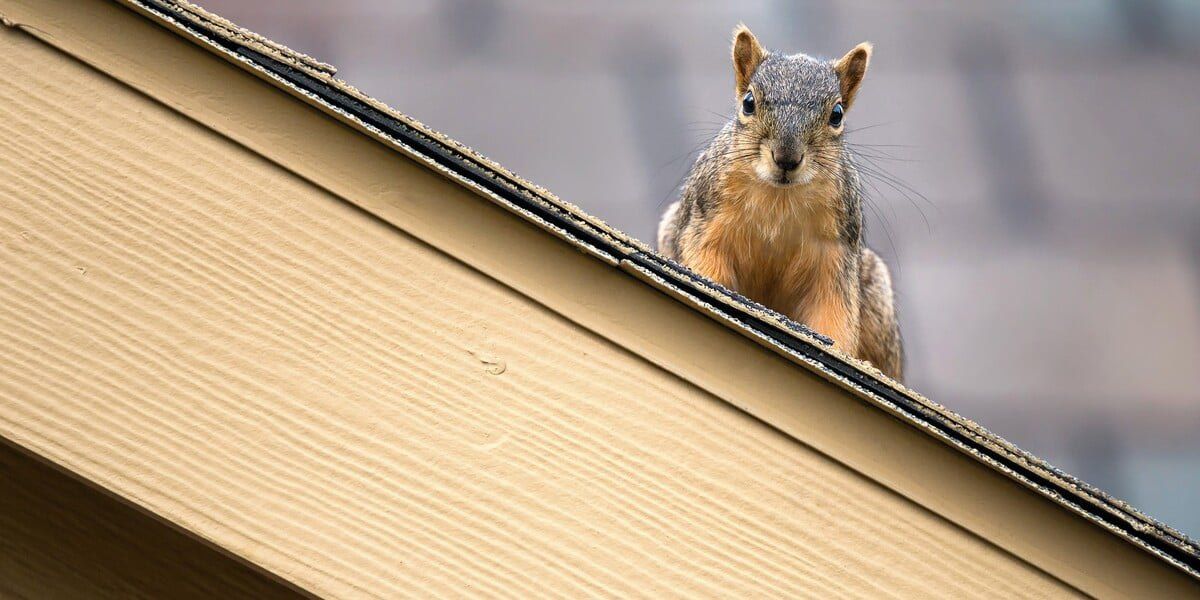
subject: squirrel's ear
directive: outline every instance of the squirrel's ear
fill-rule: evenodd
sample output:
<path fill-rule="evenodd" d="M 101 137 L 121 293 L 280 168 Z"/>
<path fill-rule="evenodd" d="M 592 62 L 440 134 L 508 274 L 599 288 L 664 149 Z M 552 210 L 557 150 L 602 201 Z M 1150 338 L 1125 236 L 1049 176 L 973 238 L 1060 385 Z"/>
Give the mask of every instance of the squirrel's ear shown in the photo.
<path fill-rule="evenodd" d="M 840 83 L 843 107 L 848 110 L 853 102 L 855 96 L 866 73 L 873 47 L 870 42 L 863 42 L 857 46 L 840 59 L 835 62 L 833 66 Z"/>
<path fill-rule="evenodd" d="M 736 97 L 739 98 L 745 94 L 748 88 L 751 77 L 766 55 L 765 51 L 751 31 L 743 23 L 734 28 L 733 37 L 732 56 L 735 75 Z"/>

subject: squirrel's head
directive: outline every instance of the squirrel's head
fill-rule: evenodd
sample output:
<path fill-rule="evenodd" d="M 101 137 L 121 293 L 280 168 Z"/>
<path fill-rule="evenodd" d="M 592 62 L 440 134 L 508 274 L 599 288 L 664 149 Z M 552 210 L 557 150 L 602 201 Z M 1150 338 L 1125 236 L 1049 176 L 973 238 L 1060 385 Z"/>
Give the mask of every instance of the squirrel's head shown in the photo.
<path fill-rule="evenodd" d="M 763 182 L 784 187 L 840 177 L 842 144 L 846 114 L 850 109 L 867 69 L 872 50 L 871 44 L 864 42 L 836 61 L 822 61 L 803 54 L 783 55 L 765 50 L 745 24 L 734 29 L 732 54 L 735 78 L 736 117 L 735 122 L 735 147 L 732 151 L 732 159 L 738 166 L 750 170 Z"/>

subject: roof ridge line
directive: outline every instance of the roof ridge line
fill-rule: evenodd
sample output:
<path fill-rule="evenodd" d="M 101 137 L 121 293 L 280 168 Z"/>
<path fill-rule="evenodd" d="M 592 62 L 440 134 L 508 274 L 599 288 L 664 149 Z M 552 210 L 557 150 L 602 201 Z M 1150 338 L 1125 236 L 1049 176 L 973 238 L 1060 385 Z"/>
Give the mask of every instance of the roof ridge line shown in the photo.
<path fill-rule="evenodd" d="M 236 24 L 229 20 L 187 0 L 160 0 L 160 3 L 178 13 L 189 15 L 204 22 L 205 24 L 222 31 L 226 37 L 257 46 L 262 50 L 276 58 L 282 59 L 299 67 L 305 68 L 314 72 L 333 76 L 336 72 L 336 67 L 295 50 Z"/>

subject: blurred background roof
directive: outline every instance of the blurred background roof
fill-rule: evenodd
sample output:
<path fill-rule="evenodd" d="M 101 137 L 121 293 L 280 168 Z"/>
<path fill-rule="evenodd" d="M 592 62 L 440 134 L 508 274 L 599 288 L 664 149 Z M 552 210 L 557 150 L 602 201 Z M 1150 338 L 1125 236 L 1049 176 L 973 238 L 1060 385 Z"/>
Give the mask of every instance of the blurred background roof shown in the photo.
<path fill-rule="evenodd" d="M 1078 0 L 1001 2 L 928 0 L 894 3 L 838 0 L 731 2 L 660 0 L 596 3 L 482 0 L 200 0 L 203 5 L 238 23 L 338 67 L 340 77 L 646 241 L 698 150 L 734 109 L 728 42 L 733 25 L 744 20 L 768 48 L 836 58 L 864 39 L 877 44 L 870 71 L 847 122 L 856 143 L 873 144 L 878 176 L 867 228 L 870 242 L 893 268 L 909 360 L 908 381 L 915 389 L 1194 536 L 1200 536 L 1200 291 L 1200 4 L 1190 0 Z"/>

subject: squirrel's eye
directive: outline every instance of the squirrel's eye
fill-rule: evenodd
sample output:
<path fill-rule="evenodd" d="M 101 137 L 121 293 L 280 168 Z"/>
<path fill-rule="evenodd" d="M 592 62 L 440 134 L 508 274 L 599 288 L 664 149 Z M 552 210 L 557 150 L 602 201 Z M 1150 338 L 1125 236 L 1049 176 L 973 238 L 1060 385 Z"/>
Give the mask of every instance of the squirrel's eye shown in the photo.
<path fill-rule="evenodd" d="M 829 125 L 835 128 L 841 126 L 844 116 L 844 109 L 840 101 L 833 106 L 829 120 Z"/>
<path fill-rule="evenodd" d="M 755 99 L 752 91 L 748 91 L 742 99 L 742 110 L 745 115 L 753 115 L 756 107 L 755 103 Z"/>

